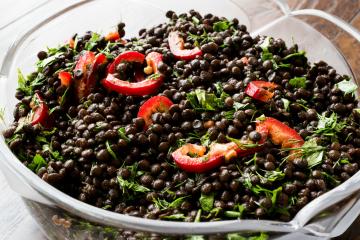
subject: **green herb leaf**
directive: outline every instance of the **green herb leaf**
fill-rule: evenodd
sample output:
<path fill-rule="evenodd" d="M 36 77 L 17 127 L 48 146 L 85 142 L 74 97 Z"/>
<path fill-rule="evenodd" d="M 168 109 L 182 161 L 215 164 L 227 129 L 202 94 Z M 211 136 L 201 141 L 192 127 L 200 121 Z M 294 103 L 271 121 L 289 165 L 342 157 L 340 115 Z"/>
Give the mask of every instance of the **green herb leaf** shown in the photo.
<path fill-rule="evenodd" d="M 338 186 L 341 182 L 341 181 L 337 179 L 333 176 L 325 172 L 322 172 L 322 173 L 325 178 L 331 185 L 335 187 Z"/>
<path fill-rule="evenodd" d="M 192 22 L 196 25 L 197 25 L 201 22 L 200 21 L 197 17 L 193 16 L 192 18 Z"/>
<path fill-rule="evenodd" d="M 105 210 L 112 208 L 112 206 L 110 205 L 106 205 L 101 208 Z"/>
<path fill-rule="evenodd" d="M 345 96 L 347 94 L 355 94 L 356 91 L 358 87 L 357 86 L 353 81 L 349 80 L 344 80 L 336 84 L 337 88 L 344 92 Z"/>
<path fill-rule="evenodd" d="M 84 48 L 87 50 L 91 50 L 97 45 L 99 40 L 100 40 L 100 35 L 97 33 L 93 32 L 90 39 L 86 42 Z"/>
<path fill-rule="evenodd" d="M 239 140 L 239 139 L 232 138 L 228 136 L 226 136 L 227 140 L 234 142 L 240 149 L 244 149 L 255 148 L 261 146 L 261 144 L 253 143 L 244 143 Z"/>
<path fill-rule="evenodd" d="M 28 84 L 28 79 L 25 78 L 20 69 L 17 69 L 18 75 L 18 90 L 20 90 L 26 94 L 26 95 L 30 95 L 32 91 L 31 87 Z"/>
<path fill-rule="evenodd" d="M 251 189 L 250 190 L 257 195 L 258 195 L 262 192 L 265 193 L 266 196 L 271 198 L 272 204 L 275 205 L 277 199 L 278 193 L 282 191 L 282 187 L 281 186 L 274 190 L 270 190 L 262 187 L 259 185 L 258 185 L 251 187 Z"/>
<path fill-rule="evenodd" d="M 262 178 L 266 179 L 266 180 L 271 182 L 278 181 L 284 179 L 285 175 L 285 173 L 279 170 L 268 171 L 264 170 L 265 174 L 263 177 L 261 174 L 257 173 L 260 178 Z"/>
<path fill-rule="evenodd" d="M 177 213 L 179 214 L 168 215 L 170 216 L 165 216 L 161 217 L 161 219 L 172 220 L 184 220 L 186 218 L 183 213 Z"/>
<path fill-rule="evenodd" d="M 224 214 L 226 217 L 233 218 L 240 218 L 241 216 L 241 214 L 239 212 L 235 211 L 225 211 Z"/>
<path fill-rule="evenodd" d="M 209 212 L 213 209 L 214 199 L 214 194 L 207 195 L 201 194 L 201 196 L 199 200 L 200 204 L 200 205 L 202 209 L 203 210 L 207 212 Z"/>
<path fill-rule="evenodd" d="M 63 94 L 60 99 L 60 106 L 63 106 L 65 104 L 68 93 L 70 88 L 68 88 L 70 87 L 66 88 L 65 92 Z"/>
<path fill-rule="evenodd" d="M 323 148 L 318 146 L 315 139 L 310 139 L 310 140 L 305 142 L 302 147 L 303 150 L 302 151 L 305 156 L 308 163 L 308 168 L 312 168 L 317 165 L 321 164 L 323 159 L 324 153 Z"/>
<path fill-rule="evenodd" d="M 235 233 L 229 233 L 228 235 L 227 233 L 226 239 L 229 240 L 247 240 L 247 238 L 240 235 L 241 234 Z"/>
<path fill-rule="evenodd" d="M 330 116 L 331 117 L 326 117 L 325 113 L 321 114 L 323 115 L 318 114 L 319 121 L 318 122 L 317 129 L 315 132 L 315 133 L 320 134 L 327 136 L 335 136 L 345 128 L 346 124 L 346 122 L 344 121 L 338 121 L 338 117 L 336 113 L 333 112 Z"/>
<path fill-rule="evenodd" d="M 219 21 L 213 24 L 213 30 L 217 32 L 224 31 L 230 28 L 231 24 L 229 21 L 225 20 L 223 21 Z"/>
<path fill-rule="evenodd" d="M 54 54 L 42 60 L 38 61 L 36 65 L 38 69 L 39 72 L 43 70 L 46 66 L 50 65 L 56 61 L 60 56 L 64 54 L 64 52 L 59 49 L 56 50 L 58 51 Z"/>
<path fill-rule="evenodd" d="M 269 237 L 266 233 L 262 233 L 258 236 L 253 236 L 248 238 L 248 240 L 268 240 L 269 238 Z"/>
<path fill-rule="evenodd" d="M 233 107 L 235 110 L 235 111 L 247 109 L 249 107 L 249 103 L 243 104 L 245 103 L 234 102 Z"/>
<path fill-rule="evenodd" d="M 197 214 L 196 214 L 194 222 L 200 222 L 201 220 L 201 215 L 202 211 L 200 208 L 197 212 Z"/>
<path fill-rule="evenodd" d="M 107 150 L 114 160 L 117 160 L 118 159 L 115 153 L 112 149 L 109 143 L 109 141 L 106 141 L 106 148 Z"/>
<path fill-rule="evenodd" d="M 135 193 L 143 193 L 148 192 L 151 190 L 133 181 L 132 182 L 125 180 L 120 176 L 119 177 L 118 175 L 117 180 L 123 192 L 123 194 L 128 193 L 126 192 L 131 191 Z"/>
<path fill-rule="evenodd" d="M 186 196 L 178 198 L 171 202 L 169 202 L 163 199 L 153 199 L 154 203 L 158 209 L 159 208 L 160 210 L 171 209 L 178 208 L 185 200 L 189 196 Z"/>
<path fill-rule="evenodd" d="M 306 52 L 304 51 L 299 51 L 301 52 L 296 52 L 288 55 L 283 58 L 282 60 L 285 61 L 295 57 L 305 57 Z"/>
<path fill-rule="evenodd" d="M 207 93 L 205 90 L 201 89 L 196 89 L 196 90 L 187 94 L 187 98 L 192 106 L 195 110 L 212 111 L 219 109 L 224 107 L 224 98 L 227 98 L 226 94 L 222 94 L 219 98 L 213 93 Z"/>
<path fill-rule="evenodd" d="M 289 100 L 285 98 L 281 98 L 282 101 L 284 106 L 284 110 L 287 111 L 289 110 L 290 101 Z"/>
<path fill-rule="evenodd" d="M 36 154 L 33 158 L 32 162 L 28 165 L 28 168 L 35 172 L 36 173 L 38 172 L 41 167 L 43 167 L 47 166 L 47 162 L 44 159 L 40 154 Z"/>
<path fill-rule="evenodd" d="M 118 133 L 120 137 L 128 143 L 130 142 L 130 139 L 126 136 L 126 132 L 124 127 L 122 127 L 118 129 Z"/>
<path fill-rule="evenodd" d="M 269 49 L 267 48 L 271 45 L 270 44 L 271 37 L 266 37 L 262 43 L 261 42 L 260 46 L 262 49 L 263 53 L 269 53 Z"/>
<path fill-rule="evenodd" d="M 298 88 L 305 88 L 306 86 L 306 78 L 304 77 L 295 77 L 289 80 L 289 84 L 293 87 Z"/>

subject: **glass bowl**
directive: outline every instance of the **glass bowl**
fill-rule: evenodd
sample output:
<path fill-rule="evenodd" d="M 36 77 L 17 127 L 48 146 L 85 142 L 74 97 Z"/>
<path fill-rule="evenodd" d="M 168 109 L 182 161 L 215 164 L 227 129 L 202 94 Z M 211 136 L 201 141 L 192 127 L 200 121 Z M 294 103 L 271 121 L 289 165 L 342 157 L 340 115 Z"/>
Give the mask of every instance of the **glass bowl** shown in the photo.
<path fill-rule="evenodd" d="M 238 18 L 241 23 L 246 25 L 253 36 L 260 34 L 284 39 L 290 45 L 294 38 L 300 49 L 306 50 L 310 62 L 324 59 L 340 73 L 349 75 L 355 81 L 355 77 L 346 60 L 329 39 L 313 28 L 300 16 L 310 15 L 330 21 L 350 34 L 360 42 L 360 33 L 337 18 L 326 13 L 313 9 L 293 11 L 282 1 L 250 0 L 225 0 L 221 1 L 211 0 L 195 1 L 129 0 L 53 1 L 49 0 L 38 8 L 34 9 L 25 17 L 26 30 L 19 35 L 7 52 L 0 70 L 0 106 L 5 106 L 5 126 L 12 122 L 12 110 L 17 102 L 14 96 L 17 85 L 17 67 L 27 74 L 33 70 L 37 52 L 47 46 L 55 46 L 60 42 L 65 41 L 76 32 L 82 33 L 88 30 L 107 32 L 114 29 L 117 23 L 121 21 L 125 22 L 127 37 L 136 36 L 139 29 L 152 26 L 165 21 L 165 12 L 170 9 L 179 13 L 194 9 L 203 14 L 209 13 L 230 18 Z M 110 212 L 81 202 L 57 190 L 43 181 L 23 165 L 10 150 L 1 135 L 0 148 L 0 167 L 11 187 L 20 194 L 31 214 L 35 219 L 46 236 L 51 239 L 180 239 L 188 237 L 195 239 L 232 239 L 230 233 L 249 234 L 256 232 L 265 232 L 275 238 L 288 239 L 302 237 L 313 239 L 320 237 L 334 237 L 343 233 L 360 213 L 360 172 L 339 186 L 314 200 L 307 205 L 289 222 L 258 220 L 239 220 L 199 223 L 188 223 L 143 219 Z M 16 32 L 16 24 L 1 32 Z"/>

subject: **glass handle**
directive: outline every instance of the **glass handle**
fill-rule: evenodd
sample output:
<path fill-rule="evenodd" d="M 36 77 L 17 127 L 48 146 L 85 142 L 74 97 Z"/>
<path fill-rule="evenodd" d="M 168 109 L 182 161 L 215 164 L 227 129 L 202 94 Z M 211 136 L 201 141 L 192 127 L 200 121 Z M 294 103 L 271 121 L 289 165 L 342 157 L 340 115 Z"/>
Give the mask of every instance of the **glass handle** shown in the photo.
<path fill-rule="evenodd" d="M 336 25 L 343 30 L 349 34 L 353 37 L 359 42 L 360 42 L 360 32 L 352 26 L 343 20 L 338 17 L 320 10 L 314 9 L 303 9 L 299 10 L 296 10 L 289 13 L 291 15 L 297 16 L 308 15 L 320 17 L 329 21 Z"/>

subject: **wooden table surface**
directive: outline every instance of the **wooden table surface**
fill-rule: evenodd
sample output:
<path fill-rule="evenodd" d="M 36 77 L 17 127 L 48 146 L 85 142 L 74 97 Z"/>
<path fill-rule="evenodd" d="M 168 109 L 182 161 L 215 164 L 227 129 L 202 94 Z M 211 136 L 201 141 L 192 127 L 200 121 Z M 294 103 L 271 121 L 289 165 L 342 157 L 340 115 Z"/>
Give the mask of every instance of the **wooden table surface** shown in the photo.
<path fill-rule="evenodd" d="M 39 230 L 35 222 L 27 212 L 19 196 L 10 189 L 4 177 L 0 172 L 0 240 L 43 240 L 45 238 Z M 288 0 L 291 9 L 314 8 L 323 10 L 338 16 L 355 27 L 360 31 L 360 0 Z M 314 18 L 308 17 L 307 20 L 310 24 L 323 33 L 329 38 L 335 40 L 337 46 L 349 61 L 354 70 L 354 73 L 358 81 L 360 80 L 360 44 L 353 40 L 348 38 L 347 34 L 327 22 Z M 13 20 L 19 15 L 19 11 L 26 12 L 26 8 L 33 5 L 29 4 L 30 1 L 39 4 L 40 0 L 16 1 L 22 4 L 14 4 L 15 1 L 9 0 L 0 0 L 0 9 L 9 9 L 8 5 L 12 6 L 5 16 L 2 15 L 0 23 L 0 32 L 2 24 L 6 23 L 6 16 L 8 21 Z M 360 216 L 353 224 L 351 228 L 338 239 L 360 240 Z M 1 46 L 0 42 L 0 48 L 5 49 L 6 46 Z"/>

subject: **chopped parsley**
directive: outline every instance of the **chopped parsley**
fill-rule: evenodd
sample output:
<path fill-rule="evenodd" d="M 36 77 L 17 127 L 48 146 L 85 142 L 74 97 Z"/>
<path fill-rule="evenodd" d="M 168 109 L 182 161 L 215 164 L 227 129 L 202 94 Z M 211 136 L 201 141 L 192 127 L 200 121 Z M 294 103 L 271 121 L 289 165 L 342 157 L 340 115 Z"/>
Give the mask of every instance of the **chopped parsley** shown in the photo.
<path fill-rule="evenodd" d="M 305 57 L 306 53 L 305 51 L 299 51 L 301 52 L 296 52 L 288 55 L 283 58 L 282 60 L 285 61 L 295 57 Z"/>
<path fill-rule="evenodd" d="M 125 132 L 126 132 L 124 127 L 122 127 L 118 129 L 118 133 L 120 137 L 128 143 L 130 142 L 130 139 L 127 137 Z"/>
<path fill-rule="evenodd" d="M 5 120 L 5 108 L 1 107 L 0 108 L 0 121 L 4 122 Z"/>
<path fill-rule="evenodd" d="M 196 89 L 196 90 L 187 94 L 187 99 L 195 110 L 202 111 L 214 111 L 220 108 L 224 108 L 224 99 L 228 96 L 226 93 L 222 93 L 219 98 L 213 93 L 207 93 L 205 90 L 201 89 Z"/>
<path fill-rule="evenodd" d="M 324 112 L 322 115 L 318 114 L 319 121 L 318 122 L 317 129 L 315 132 L 315 133 L 320 134 L 327 136 L 334 137 L 344 129 L 346 125 L 346 122 L 344 121 L 339 121 L 338 118 L 337 114 L 333 112 L 330 116 L 331 117 L 326 117 Z"/>
<path fill-rule="evenodd" d="M 86 42 L 84 48 L 87 50 L 92 50 L 98 43 L 100 39 L 100 35 L 97 33 L 93 32 L 90 39 Z"/>
<path fill-rule="evenodd" d="M 124 180 L 120 175 L 119 177 L 118 175 L 117 180 L 120 186 L 123 191 L 123 194 L 126 194 L 130 189 L 130 191 L 143 193 L 148 192 L 151 190 L 133 181 Z"/>
<path fill-rule="evenodd" d="M 345 95 L 348 94 L 355 94 L 356 91 L 358 87 L 357 86 L 353 81 L 349 80 L 346 80 L 346 79 L 336 84 L 336 87 L 342 91 L 343 91 Z"/>
<path fill-rule="evenodd" d="M 289 110 L 290 101 L 289 100 L 285 98 L 281 98 L 282 102 L 283 102 L 284 110 L 287 111 Z"/>
<path fill-rule="evenodd" d="M 199 198 L 200 205 L 202 209 L 203 210 L 207 212 L 209 212 L 213 209 L 214 199 L 214 193 L 213 193 L 209 195 L 207 195 L 201 194 L 200 200 Z"/>
<path fill-rule="evenodd" d="M 185 197 L 180 197 L 176 199 L 171 202 L 169 202 L 164 199 L 158 199 L 160 198 L 153 199 L 155 205 L 158 209 L 163 210 L 168 209 L 172 209 L 180 207 L 180 206 L 185 200 L 189 196 L 183 196 Z"/>
<path fill-rule="evenodd" d="M 109 154 L 111 155 L 114 160 L 117 160 L 118 159 L 116 154 L 115 153 L 112 149 L 109 143 L 109 141 L 106 141 L 106 148 Z"/>
<path fill-rule="evenodd" d="M 217 32 L 224 31 L 230 28 L 232 24 L 228 21 L 226 20 L 222 20 L 224 21 L 219 21 L 214 23 L 213 26 L 213 30 Z"/>
<path fill-rule="evenodd" d="M 290 85 L 295 88 L 305 88 L 306 86 L 306 78 L 304 77 L 295 77 L 291 79 L 290 78 L 289 83 Z"/>
<path fill-rule="evenodd" d="M 41 167 L 43 167 L 47 166 L 47 162 L 44 159 L 40 154 L 36 154 L 33 158 L 31 163 L 27 167 L 36 173 L 38 172 Z"/>

